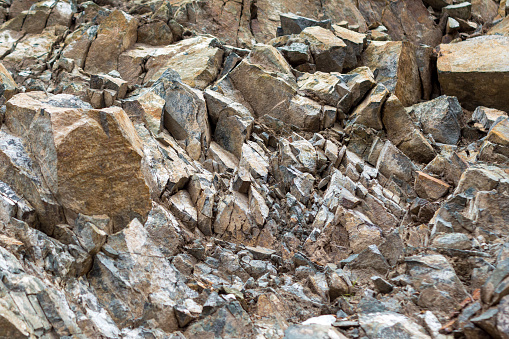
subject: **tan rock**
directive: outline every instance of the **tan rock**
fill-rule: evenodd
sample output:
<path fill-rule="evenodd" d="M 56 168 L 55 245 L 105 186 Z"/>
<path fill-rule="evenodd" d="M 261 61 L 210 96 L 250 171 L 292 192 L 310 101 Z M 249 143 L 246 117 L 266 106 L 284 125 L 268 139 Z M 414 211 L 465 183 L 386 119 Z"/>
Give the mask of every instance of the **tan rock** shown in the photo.
<path fill-rule="evenodd" d="M 298 82 L 299 90 L 304 92 L 306 96 L 332 106 L 337 106 L 342 99 L 350 93 L 348 87 L 336 73 L 315 72 L 314 74 L 306 73 L 298 78 Z"/>
<path fill-rule="evenodd" d="M 276 48 L 269 45 L 255 45 L 251 51 L 248 57 L 250 62 L 254 64 L 259 65 L 265 70 L 271 72 L 281 73 L 287 75 L 292 78 L 294 77 L 292 71 L 291 67 L 280 52 Z"/>
<path fill-rule="evenodd" d="M 0 32 L 0 55 L 4 55 L 8 54 L 15 45 L 17 41 L 24 37 L 24 33 L 12 30 L 5 29 Z"/>
<path fill-rule="evenodd" d="M 487 141 L 498 144 L 504 146 L 509 146 L 509 119 L 505 118 L 507 119 L 503 119 L 494 125 L 491 129 L 486 139 Z"/>
<path fill-rule="evenodd" d="M 0 86 L 2 87 L 2 91 L 1 95 L 6 99 L 4 100 L 8 100 L 17 92 L 18 88 L 18 87 L 16 83 L 9 72 L 3 65 L 4 64 L 0 63 Z"/>
<path fill-rule="evenodd" d="M 509 16 L 508 16 L 491 28 L 487 33 L 489 35 L 501 35 L 509 37 Z"/>
<path fill-rule="evenodd" d="M 347 46 L 347 52 L 345 57 L 344 68 L 349 70 L 355 68 L 360 60 L 360 56 L 364 49 L 367 45 L 367 38 L 366 34 L 359 33 L 339 26 L 337 25 L 333 25 L 334 34 L 344 41 Z"/>
<path fill-rule="evenodd" d="M 439 79 L 443 94 L 454 96 L 468 109 L 473 110 L 478 106 L 484 106 L 509 111 L 509 103 L 503 99 L 509 95 L 509 65 L 507 61 L 509 57 L 509 37 L 495 36 L 482 36 L 458 43 L 452 44 L 440 45 L 440 51 L 437 66 Z"/>
<path fill-rule="evenodd" d="M 97 36 L 90 46 L 85 63 L 84 70 L 90 73 L 107 73 L 113 70 L 118 70 L 119 55 L 133 46 L 137 38 L 137 33 L 138 21 L 133 17 L 119 10 L 114 10 L 108 16 L 100 25 L 97 32 Z"/>
<path fill-rule="evenodd" d="M 283 116 L 287 110 L 291 99 L 296 93 L 296 89 L 284 79 L 273 76 L 258 66 L 244 60 L 228 75 L 237 90 L 241 92 L 244 98 L 254 110 L 257 117 L 263 116 L 267 114 L 273 116 Z"/>
<path fill-rule="evenodd" d="M 88 27 L 84 26 L 77 29 L 66 37 L 65 42 L 65 46 L 63 50 L 62 55 L 66 58 L 74 60 L 77 66 L 82 68 L 85 66 L 85 62 L 89 48 L 96 36 L 97 32 L 97 26 L 92 26 Z"/>
<path fill-rule="evenodd" d="M 417 194 L 422 198 L 431 200 L 435 200 L 439 199 L 448 193 L 450 185 L 441 180 L 435 178 L 423 172 L 417 171 L 417 175 L 414 188 Z"/>
<path fill-rule="evenodd" d="M 42 173 L 49 188 L 61 203 L 69 218 L 76 214 L 95 215 L 106 214 L 113 220 L 114 230 L 118 231 L 127 225 L 134 216 L 144 220 L 150 208 L 149 192 L 141 171 L 142 145 L 130 120 L 122 109 L 114 107 L 98 111 L 92 109 L 86 104 L 69 95 L 47 96 L 39 91 L 28 94 L 17 94 L 8 103 L 5 123 L 14 134 L 26 138 L 36 159 L 41 165 Z"/>
<path fill-rule="evenodd" d="M 59 38 L 58 33 L 54 27 L 45 29 L 41 34 L 28 34 L 18 41 L 14 50 L 3 59 L 3 63 L 6 68 L 13 72 L 33 65 L 39 63 L 41 63 L 48 58 L 53 46 Z"/>
<path fill-rule="evenodd" d="M 416 59 L 416 52 L 415 47 L 412 43 L 399 41 L 393 42 L 380 42 L 376 41 L 370 43 L 362 55 L 362 63 L 373 71 L 378 70 L 376 78 L 377 82 L 384 84 L 388 89 L 400 99 L 405 107 L 418 102 L 421 97 L 421 86 L 418 66 Z"/>
<path fill-rule="evenodd" d="M 318 71 L 329 72 L 340 72 L 343 70 L 343 66 L 347 50 L 347 45 L 331 31 L 321 27 L 316 26 L 312 27 L 309 27 L 304 30 L 298 35 L 308 42 Z"/>
<path fill-rule="evenodd" d="M 372 89 L 372 90 L 360 104 L 354 110 L 351 115 L 351 123 L 363 124 L 363 125 L 379 130 L 383 128 L 381 117 L 381 113 L 382 107 L 386 99 L 390 93 L 388 89 L 382 84 L 379 84 Z"/>
<path fill-rule="evenodd" d="M 192 87 L 203 89 L 209 85 L 217 76 L 222 62 L 223 50 L 219 48 L 219 41 L 215 38 L 204 36 L 199 36 L 184 40 L 176 44 L 163 47 L 154 47 L 142 44 L 136 44 L 133 49 L 127 51 L 121 54 L 119 58 L 119 72 L 123 78 L 133 84 L 149 83 L 157 80 L 167 69 L 171 68 L 179 74 L 183 82 Z M 142 73 L 146 70 L 146 74 Z"/>
<path fill-rule="evenodd" d="M 432 160 L 435 155 L 433 148 L 418 129 L 416 129 L 410 116 L 398 98 L 394 95 L 390 95 L 386 101 L 383 108 L 382 117 L 383 124 L 386 129 L 389 140 L 400 149 L 409 157 L 413 160 L 426 163 Z"/>

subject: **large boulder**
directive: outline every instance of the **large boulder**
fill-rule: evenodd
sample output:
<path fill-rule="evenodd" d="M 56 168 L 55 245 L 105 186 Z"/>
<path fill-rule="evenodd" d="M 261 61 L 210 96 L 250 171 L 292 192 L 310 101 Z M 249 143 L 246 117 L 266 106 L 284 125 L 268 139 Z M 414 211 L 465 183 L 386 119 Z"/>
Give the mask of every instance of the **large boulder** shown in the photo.
<path fill-rule="evenodd" d="M 437 64 L 439 81 L 444 94 L 457 97 L 466 109 L 473 110 L 478 106 L 485 106 L 502 110 L 509 111 L 509 103 L 505 99 L 509 94 L 509 65 L 507 61 L 509 57 L 509 37 L 497 36 L 481 36 L 457 43 L 440 45 L 440 51 Z"/>
<path fill-rule="evenodd" d="M 140 140 L 129 118 L 121 108 L 113 107 L 101 110 L 93 110 L 89 105 L 70 95 L 49 96 L 41 92 L 32 92 L 28 94 L 18 94 L 8 101 L 5 119 L 5 124 L 13 134 L 25 139 L 34 158 L 39 163 L 45 183 L 64 208 L 67 218 L 73 221 L 77 214 L 94 215 L 106 214 L 112 219 L 114 230 L 123 229 L 134 216 L 144 220 L 150 209 L 150 200 L 149 191 L 141 171 L 142 148 Z"/>
<path fill-rule="evenodd" d="M 421 97 L 421 85 L 418 65 L 416 59 L 416 49 L 413 43 L 397 41 L 393 42 L 381 41 L 372 41 L 362 55 L 362 62 L 364 66 L 368 66 L 376 76 L 376 80 L 384 85 L 394 94 L 399 98 L 403 105 L 408 106 L 418 102 Z"/>

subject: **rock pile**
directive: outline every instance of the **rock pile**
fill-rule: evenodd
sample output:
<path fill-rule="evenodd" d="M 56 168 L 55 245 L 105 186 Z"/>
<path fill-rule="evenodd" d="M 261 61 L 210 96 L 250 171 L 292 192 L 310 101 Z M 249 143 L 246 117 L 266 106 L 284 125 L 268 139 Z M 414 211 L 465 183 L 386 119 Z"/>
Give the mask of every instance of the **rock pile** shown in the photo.
<path fill-rule="evenodd" d="M 218 1 L 214 0 L 0 0 L 0 338 L 434 338 L 509 338 L 509 55 L 509 2 L 489 0 L 299 1 L 273 0 Z"/>

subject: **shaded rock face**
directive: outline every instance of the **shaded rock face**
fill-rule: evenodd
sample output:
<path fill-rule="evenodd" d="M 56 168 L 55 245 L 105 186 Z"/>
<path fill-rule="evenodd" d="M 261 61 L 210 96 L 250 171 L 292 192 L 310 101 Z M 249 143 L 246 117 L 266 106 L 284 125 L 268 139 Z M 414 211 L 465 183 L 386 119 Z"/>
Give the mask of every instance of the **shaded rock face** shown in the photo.
<path fill-rule="evenodd" d="M 507 100 L 508 0 L 459 1 L 447 0 L 237 0 L 96 0 L 0 1 L 0 338 L 273 338 L 507 338 L 509 295 L 509 124 Z"/>

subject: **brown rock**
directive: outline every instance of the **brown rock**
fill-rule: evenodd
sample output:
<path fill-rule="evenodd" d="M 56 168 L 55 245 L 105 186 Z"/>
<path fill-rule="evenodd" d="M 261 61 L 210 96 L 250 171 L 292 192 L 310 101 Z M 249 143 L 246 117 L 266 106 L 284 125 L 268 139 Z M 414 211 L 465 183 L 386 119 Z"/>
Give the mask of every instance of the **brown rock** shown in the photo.
<path fill-rule="evenodd" d="M 379 130 L 383 128 L 381 117 L 381 113 L 382 107 L 386 99 L 390 94 L 387 88 L 383 84 L 379 84 L 372 89 L 372 90 L 360 104 L 354 110 L 351 115 L 351 123 L 363 124 L 363 125 Z"/>
<path fill-rule="evenodd" d="M 426 199 L 432 200 L 436 200 L 442 197 L 448 193 L 450 185 L 423 172 L 417 171 L 417 175 L 414 188 L 419 197 Z"/>
<path fill-rule="evenodd" d="M 114 230 L 118 231 L 127 225 L 134 216 L 144 220 L 150 209 L 150 200 L 148 188 L 141 172 L 141 160 L 142 154 L 141 143 L 130 120 L 122 109 L 114 107 L 98 111 L 92 109 L 86 104 L 69 95 L 47 96 L 40 92 L 33 92 L 29 94 L 18 94 L 9 101 L 6 112 L 6 124 L 13 133 L 27 139 L 35 158 L 41 165 L 42 173 L 49 188 L 58 198 L 70 218 L 79 213 L 87 215 L 108 215 L 113 221 Z"/>
<path fill-rule="evenodd" d="M 408 106 L 418 102 L 421 97 L 421 87 L 419 71 L 416 59 L 416 52 L 415 47 L 411 42 L 371 42 L 362 55 L 362 63 L 373 71 L 378 70 L 376 80 L 384 85 L 394 94 L 400 99 L 404 106 Z"/>
<path fill-rule="evenodd" d="M 88 52 L 84 68 L 85 71 L 91 73 L 107 73 L 113 70 L 118 70 L 118 65 L 119 57 L 121 53 L 133 46 L 137 38 L 137 33 L 138 21 L 133 17 L 119 10 L 114 10 L 109 15 L 100 25 L 98 30 L 96 39 L 92 43 Z"/>
<path fill-rule="evenodd" d="M 509 65 L 507 61 L 509 57 L 509 38 L 500 36 L 482 36 L 457 43 L 444 45 L 440 45 L 440 51 L 437 64 L 439 80 L 443 93 L 456 97 L 468 110 L 473 110 L 478 106 L 485 106 L 509 111 L 509 103 L 504 98 L 509 95 Z"/>
<path fill-rule="evenodd" d="M 347 46 L 341 39 L 334 35 L 331 31 L 321 27 L 315 26 L 313 27 L 309 27 L 305 29 L 300 33 L 300 37 L 306 40 L 309 45 L 318 71 L 329 72 L 342 72 L 343 66 L 347 50 Z"/>

